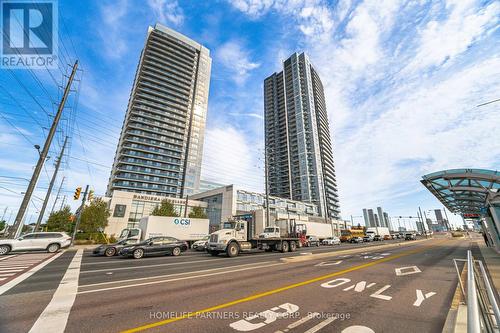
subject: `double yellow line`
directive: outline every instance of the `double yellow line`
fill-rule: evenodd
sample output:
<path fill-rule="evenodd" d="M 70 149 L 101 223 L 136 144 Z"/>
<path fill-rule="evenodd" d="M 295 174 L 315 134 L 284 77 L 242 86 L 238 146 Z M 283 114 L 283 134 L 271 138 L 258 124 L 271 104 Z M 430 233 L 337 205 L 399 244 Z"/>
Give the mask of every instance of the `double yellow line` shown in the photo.
<path fill-rule="evenodd" d="M 138 332 L 157 327 L 166 325 L 181 320 L 199 316 L 199 315 L 229 307 L 235 305 L 251 301 L 261 298 L 306 285 L 347 273 L 369 267 L 385 262 L 424 251 L 437 246 L 445 242 L 444 240 L 442 242 L 424 247 L 399 253 L 395 255 L 380 259 L 332 273 L 324 275 L 301 282 L 289 285 L 275 289 L 253 295 L 218 305 L 193 312 L 180 316 L 159 321 L 123 331 L 121 333 L 129 333 Z"/>

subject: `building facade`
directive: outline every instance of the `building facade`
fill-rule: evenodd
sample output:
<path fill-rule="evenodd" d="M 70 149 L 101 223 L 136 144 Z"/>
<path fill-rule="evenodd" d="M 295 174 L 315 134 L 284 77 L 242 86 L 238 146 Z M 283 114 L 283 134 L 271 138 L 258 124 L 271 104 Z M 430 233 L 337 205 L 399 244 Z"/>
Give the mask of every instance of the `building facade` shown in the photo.
<path fill-rule="evenodd" d="M 317 72 L 312 65 L 305 53 L 299 54 L 295 53 L 283 63 L 283 70 L 268 77 L 264 81 L 265 137 L 267 174 L 269 193 L 273 196 L 285 198 L 296 201 L 308 202 L 316 204 L 321 216 L 328 216 L 332 218 L 339 218 L 340 214 L 331 140 L 325 100 L 322 83 Z"/>
<path fill-rule="evenodd" d="M 116 238 L 124 228 L 129 228 L 138 227 L 140 219 L 145 216 L 149 216 L 153 210 L 160 204 L 162 200 L 168 200 L 172 203 L 177 214 L 182 217 L 189 215 L 193 207 L 201 207 L 205 210 L 207 206 L 206 202 L 194 200 L 160 196 L 115 190 L 111 197 L 106 197 L 102 199 L 107 201 L 110 214 L 105 232 L 108 235 L 115 235 Z"/>
<path fill-rule="evenodd" d="M 149 26 L 146 42 L 140 58 L 108 185 L 107 193 L 110 197 L 115 190 L 167 197 L 183 197 L 195 192 L 199 187 L 210 78 L 211 59 L 207 48 L 175 31 L 156 23 L 154 28 Z"/>
<path fill-rule="evenodd" d="M 239 188 L 233 185 L 229 185 L 190 196 L 190 199 L 197 201 L 202 201 L 207 204 L 206 211 L 212 227 L 218 227 L 220 223 L 236 215 L 245 214 L 265 209 L 265 194 L 247 191 Z M 298 219 L 308 219 L 324 223 L 324 219 L 320 217 L 318 208 L 315 204 L 300 202 L 284 198 L 271 196 L 269 207 L 272 220 L 282 216 Z"/>

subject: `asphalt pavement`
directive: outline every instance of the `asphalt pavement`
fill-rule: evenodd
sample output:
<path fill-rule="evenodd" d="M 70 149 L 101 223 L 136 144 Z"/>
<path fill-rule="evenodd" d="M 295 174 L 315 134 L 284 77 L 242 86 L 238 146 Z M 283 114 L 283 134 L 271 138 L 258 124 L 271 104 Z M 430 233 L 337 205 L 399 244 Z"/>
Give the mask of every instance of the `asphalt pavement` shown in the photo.
<path fill-rule="evenodd" d="M 119 332 L 124 331 L 171 332 L 349 332 L 355 328 L 355 332 L 441 332 L 457 283 L 452 258 L 463 258 L 471 243 L 467 240 L 433 239 L 434 240 L 401 242 L 393 241 L 300 249 L 293 253 L 258 253 L 244 254 L 236 258 L 213 257 L 202 252 L 189 251 L 178 257 L 154 257 L 137 260 L 133 259 L 92 257 L 90 251 L 80 252 L 68 251 L 42 269 L 0 296 L 0 332 L 28 332 L 32 329 L 73 332 Z"/>

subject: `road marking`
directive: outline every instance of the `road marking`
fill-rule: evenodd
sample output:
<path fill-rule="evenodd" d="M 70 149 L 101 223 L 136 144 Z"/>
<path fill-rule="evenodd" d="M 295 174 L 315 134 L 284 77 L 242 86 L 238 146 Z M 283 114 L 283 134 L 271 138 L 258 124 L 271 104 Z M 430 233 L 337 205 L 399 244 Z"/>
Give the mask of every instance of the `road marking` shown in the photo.
<path fill-rule="evenodd" d="M 364 326 L 354 325 L 355 326 L 351 326 L 344 329 L 341 333 L 375 333 L 375 331 L 368 327 Z"/>
<path fill-rule="evenodd" d="M 411 275 L 412 274 L 419 273 L 422 271 L 416 266 L 409 266 L 405 267 L 397 268 L 395 270 L 396 275 L 399 276 Z"/>
<path fill-rule="evenodd" d="M 0 295 L 4 294 L 4 293 L 10 289 L 23 281 L 56 259 L 64 253 L 65 252 L 60 252 L 48 259 L 42 262 L 28 271 L 19 276 L 12 280 L 1 286 L 0 287 Z"/>
<path fill-rule="evenodd" d="M 228 274 L 228 271 L 223 271 L 219 272 L 203 274 L 198 274 L 193 276 L 189 276 L 177 278 L 146 282 L 112 287 L 98 289 L 90 290 L 79 291 L 78 294 L 83 294 L 99 292 L 127 288 L 148 285 L 184 280 L 195 279 L 202 277 L 212 276 L 224 274 Z M 275 264 L 265 265 L 260 264 L 256 267 L 248 267 L 232 270 L 229 272 L 236 272 L 248 270 L 253 269 L 265 268 L 280 265 L 284 265 L 284 263 L 273 263 Z M 91 286 L 89 285 L 84 285 L 79 287 Z M 189 273 L 177 273 L 180 274 L 191 274 Z M 108 283 L 116 283 L 114 282 L 105 282 Z M 139 279 L 144 279 L 143 277 Z"/>
<path fill-rule="evenodd" d="M 31 333 L 42 332 L 52 332 L 50 333 L 64 332 L 72 306 L 76 297 L 80 267 L 82 259 L 83 249 L 79 249 L 76 253 L 68 267 L 68 268 L 53 296 L 50 302 L 39 317 L 29 332 Z"/>
<path fill-rule="evenodd" d="M 8 255 L 4 257 L 0 257 L 0 261 L 6 260 L 13 257 L 18 256 L 16 255 Z"/>
<path fill-rule="evenodd" d="M 329 263 L 327 262 L 322 262 L 315 265 L 313 266 L 325 266 L 338 265 L 343 262 L 341 261 L 343 260 L 339 260 L 339 261 Z"/>
<path fill-rule="evenodd" d="M 306 331 L 303 333 L 314 333 L 318 331 L 337 319 L 336 317 L 330 317 Z"/>
<path fill-rule="evenodd" d="M 152 276 L 122 280 L 113 281 L 88 284 L 81 285 L 78 287 L 85 287 L 96 286 L 107 285 L 116 283 L 120 283 L 136 281 L 140 281 L 153 279 L 165 277 L 170 277 L 189 274 L 195 274 L 208 272 L 217 270 L 226 269 L 236 268 L 250 266 L 259 266 L 265 264 L 274 263 L 274 261 L 266 261 L 264 262 L 253 263 L 238 265 L 221 267 L 209 269 L 179 273 L 168 274 L 162 275 Z M 113 272 L 108 272 L 111 273 Z"/>
<path fill-rule="evenodd" d="M 297 327 L 315 317 L 319 315 L 319 313 L 315 312 L 314 313 L 310 313 L 305 317 L 295 322 L 288 325 L 287 327 L 288 329 L 292 329 Z"/>
<path fill-rule="evenodd" d="M 299 310 L 299 306 L 289 303 L 285 303 L 271 309 L 263 311 L 253 315 L 247 317 L 232 323 L 229 326 L 235 330 L 245 332 L 254 330 L 276 321 L 278 319 L 290 316 L 291 315 Z M 284 312 L 275 312 L 276 310 L 280 310 L 280 308 L 286 311 Z M 249 322 L 256 319 L 261 321 L 259 322 Z"/>
<path fill-rule="evenodd" d="M 374 293 L 369 296 L 375 298 L 376 298 L 384 300 L 391 300 L 392 298 L 392 296 L 384 295 L 382 295 L 382 291 L 383 292 L 391 287 L 391 285 L 387 285 L 378 290 Z"/>
<path fill-rule="evenodd" d="M 406 251 L 387 257 L 378 260 L 355 266 L 304 281 L 285 286 L 243 298 L 237 299 L 232 301 L 189 313 L 180 316 L 159 321 L 122 331 L 124 333 L 131 333 L 138 332 L 157 327 L 166 325 L 181 320 L 198 316 L 201 314 L 214 311 L 235 305 L 251 301 L 299 287 L 307 285 L 333 277 L 376 265 L 385 262 L 413 254 L 425 251 L 446 242 L 445 240 L 432 245 L 426 246 L 419 248 Z"/>
<path fill-rule="evenodd" d="M 413 306 L 419 307 L 424 300 L 431 297 L 437 293 L 435 292 L 431 292 L 427 293 L 424 295 L 422 291 L 418 289 L 416 291 L 417 296 L 417 300 L 413 303 Z"/>

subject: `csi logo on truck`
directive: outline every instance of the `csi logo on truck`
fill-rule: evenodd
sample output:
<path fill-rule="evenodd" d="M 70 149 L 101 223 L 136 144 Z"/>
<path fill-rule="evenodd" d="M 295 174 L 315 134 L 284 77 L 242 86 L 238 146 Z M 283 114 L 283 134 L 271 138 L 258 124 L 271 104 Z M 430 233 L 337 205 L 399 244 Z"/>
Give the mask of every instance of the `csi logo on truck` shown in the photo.
<path fill-rule="evenodd" d="M 175 220 L 173 221 L 175 225 L 188 226 L 190 225 L 190 220 L 188 219 L 183 219 L 175 218 L 177 219 L 173 219 Z"/>

